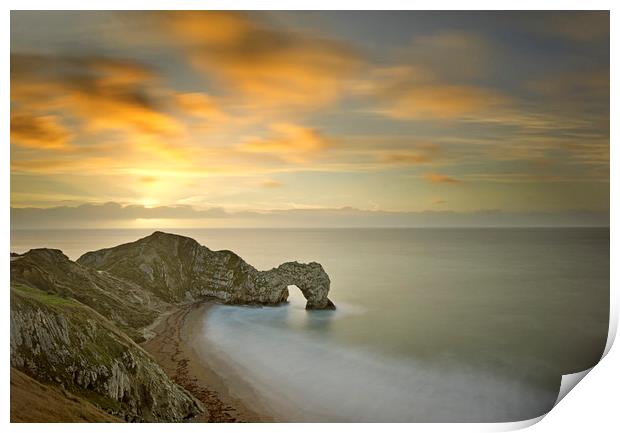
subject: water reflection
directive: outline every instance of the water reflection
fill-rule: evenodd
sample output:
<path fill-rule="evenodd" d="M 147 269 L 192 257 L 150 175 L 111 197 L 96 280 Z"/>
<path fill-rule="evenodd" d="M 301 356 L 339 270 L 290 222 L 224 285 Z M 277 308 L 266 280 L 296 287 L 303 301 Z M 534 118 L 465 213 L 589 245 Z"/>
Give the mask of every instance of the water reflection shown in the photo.
<path fill-rule="evenodd" d="M 289 286 L 289 295 L 288 304 L 282 307 L 284 320 L 288 327 L 302 330 L 317 331 L 317 332 L 326 333 L 331 329 L 332 322 L 338 310 L 305 310 L 306 300 L 300 290 L 295 286 Z"/>

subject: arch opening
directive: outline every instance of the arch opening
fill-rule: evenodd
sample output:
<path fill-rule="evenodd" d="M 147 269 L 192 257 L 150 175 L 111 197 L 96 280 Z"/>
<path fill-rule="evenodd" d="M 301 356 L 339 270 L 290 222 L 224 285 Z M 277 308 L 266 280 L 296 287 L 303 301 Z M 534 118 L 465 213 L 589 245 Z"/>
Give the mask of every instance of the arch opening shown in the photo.
<path fill-rule="evenodd" d="M 335 309 L 335 305 L 328 297 L 330 286 L 330 281 L 329 277 L 321 265 L 315 262 L 307 264 L 301 264 L 297 262 L 288 262 L 279 266 L 276 270 L 283 283 L 287 286 L 287 291 L 290 296 L 289 286 L 295 286 L 299 289 L 306 300 L 306 304 L 305 308 L 309 310 Z"/>

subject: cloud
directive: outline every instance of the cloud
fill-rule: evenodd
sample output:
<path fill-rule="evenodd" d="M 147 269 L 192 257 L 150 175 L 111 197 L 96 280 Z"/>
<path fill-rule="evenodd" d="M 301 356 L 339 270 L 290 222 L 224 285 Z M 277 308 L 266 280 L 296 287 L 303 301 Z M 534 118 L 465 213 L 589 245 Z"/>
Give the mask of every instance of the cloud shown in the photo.
<path fill-rule="evenodd" d="M 300 163 L 305 161 L 332 144 L 332 140 L 323 136 L 320 132 L 315 129 L 287 123 L 278 123 L 270 126 L 271 136 L 265 139 L 261 138 L 255 138 L 247 140 L 242 144 L 242 149 L 250 152 L 274 154 L 287 161 Z"/>
<path fill-rule="evenodd" d="M 423 178 L 427 181 L 431 183 L 440 184 L 458 184 L 463 183 L 463 181 L 440 173 L 429 172 L 424 174 Z"/>
<path fill-rule="evenodd" d="M 46 148 L 58 150 L 72 139 L 76 142 L 64 155 L 17 153 L 12 160 L 12 170 L 35 173 L 68 173 L 75 171 L 93 170 L 100 172 L 134 169 L 146 173 L 168 169 L 206 175 L 229 172 L 266 172 L 277 170 L 282 161 L 298 163 L 307 160 L 332 143 L 317 130 L 285 122 L 274 122 L 265 137 L 255 135 L 257 118 L 245 124 L 237 117 L 228 116 L 221 107 L 222 100 L 203 92 L 176 92 L 163 86 L 154 70 L 136 62 L 121 59 L 90 56 L 70 56 L 28 55 L 13 52 L 11 66 L 11 100 L 14 124 L 12 138 L 15 146 Z M 187 115 L 218 126 L 218 135 L 204 136 L 207 131 L 194 128 Z M 253 132 L 246 140 L 241 132 L 244 128 Z M 244 143 L 235 147 L 230 143 Z M 22 113 L 31 113 L 28 119 Z"/>
<path fill-rule="evenodd" d="M 56 56 L 13 53 L 11 57 L 11 77 L 12 143 L 17 147 L 34 147 L 52 150 L 63 150 L 62 154 L 17 153 L 12 160 L 12 170 L 36 172 L 67 172 L 95 167 L 99 172 L 130 166 L 152 166 L 155 160 L 165 161 L 167 166 L 186 165 L 193 160 L 188 157 L 189 149 L 186 144 L 186 128 L 177 114 L 181 109 L 175 102 L 182 101 L 184 109 L 205 112 L 206 97 L 181 95 L 162 86 L 153 70 L 137 62 L 115 58 L 91 56 Z"/>
<path fill-rule="evenodd" d="M 390 117 L 403 120 L 413 119 L 446 121 L 463 120 L 483 120 L 499 110 L 503 111 L 514 106 L 515 102 L 512 97 L 494 88 L 474 83 L 478 83 L 492 71 L 493 60 L 498 50 L 489 40 L 481 35 L 453 30 L 444 30 L 430 34 L 417 36 L 409 47 L 399 49 L 401 64 L 377 67 L 371 70 L 364 80 L 358 81 L 355 89 L 359 94 L 370 96 L 377 107 L 374 112 Z"/>
<path fill-rule="evenodd" d="M 214 99 L 205 93 L 195 92 L 188 92 L 186 93 L 179 93 L 174 95 L 174 100 L 181 111 L 189 115 L 210 120 L 222 120 L 225 116 L 220 107 L 220 104 L 216 103 Z"/>
<path fill-rule="evenodd" d="M 576 98 L 574 97 L 593 99 L 608 99 L 610 86 L 610 72 L 607 67 L 606 69 L 590 70 L 591 71 L 565 73 L 560 75 L 556 74 L 539 77 L 526 83 L 526 88 L 546 96 L 568 98 Z"/>
<path fill-rule="evenodd" d="M 171 11 L 167 12 L 156 12 L 148 14 L 161 29 L 168 30 L 166 37 L 186 51 L 192 64 L 198 69 L 219 80 L 246 97 L 246 103 L 256 106 L 268 107 L 279 106 L 313 108 L 327 105 L 338 99 L 344 89 L 346 80 L 356 71 L 362 62 L 358 54 L 350 47 L 342 43 L 287 29 L 278 28 L 248 13 L 217 11 Z"/>
<path fill-rule="evenodd" d="M 269 179 L 262 182 L 261 181 L 261 186 L 265 188 L 279 188 L 283 186 L 283 183 L 280 182 L 272 179 Z"/>
<path fill-rule="evenodd" d="M 145 220 L 147 224 L 149 219 L 168 227 L 178 227 L 175 223 L 182 219 L 193 219 L 192 227 L 203 226 L 208 227 L 219 226 L 272 227 L 472 227 L 517 226 L 609 226 L 609 212 L 576 210 L 552 212 L 504 212 L 497 210 L 483 210 L 475 212 L 433 211 L 403 212 L 390 212 L 378 210 L 367 210 L 348 207 L 338 208 L 288 209 L 257 212 L 253 211 L 230 212 L 220 208 L 198 210 L 188 206 L 164 206 L 149 208 L 142 206 L 123 206 L 117 203 L 85 204 L 78 206 L 62 206 L 50 208 L 11 208 L 12 228 L 93 227 L 108 227 L 113 223 L 133 227 L 131 222 L 137 219 Z"/>
<path fill-rule="evenodd" d="M 415 146 L 409 146 L 415 149 L 412 150 L 406 150 L 396 151 L 380 152 L 378 156 L 380 161 L 390 164 L 397 164 L 410 165 L 427 164 L 435 161 L 439 156 L 441 152 L 439 146 L 433 143 L 425 143 Z"/>
<path fill-rule="evenodd" d="M 62 125 L 59 116 L 51 115 L 39 115 L 23 112 L 11 112 L 11 142 L 26 147 L 45 150 L 46 149 L 67 149 L 72 136 L 71 132 Z"/>
<path fill-rule="evenodd" d="M 610 90 L 610 71 L 608 66 L 604 68 L 594 68 L 584 71 L 567 72 L 560 74 L 547 74 L 531 80 L 525 83 L 525 89 L 542 100 L 539 105 L 544 106 L 547 111 L 563 121 L 561 126 L 563 130 L 578 128 L 583 132 L 589 132 L 606 133 L 608 140 L 609 128 Z"/>
<path fill-rule="evenodd" d="M 145 203 L 174 203 L 177 198 L 204 194 L 210 204 L 256 202 L 258 207 L 278 206 L 299 188 L 277 189 L 277 181 L 260 181 L 273 177 L 293 185 L 293 173 L 303 171 L 318 181 L 310 187 L 341 196 L 337 199 L 365 203 L 365 190 L 349 179 L 375 176 L 378 182 L 414 176 L 420 189 L 438 188 L 430 184 L 467 182 L 473 189 L 455 187 L 454 192 L 474 193 L 474 182 L 575 182 L 606 181 L 609 177 L 609 88 L 608 53 L 598 53 L 605 45 L 598 35 L 599 45 L 561 41 L 535 35 L 521 24 L 508 30 L 520 39 L 502 38 L 506 50 L 498 52 L 495 39 L 478 34 L 444 30 L 420 36 L 401 48 L 369 37 L 353 38 L 378 61 L 376 69 L 349 44 L 330 38 L 326 32 L 312 34 L 300 28 L 296 19 L 278 27 L 279 18 L 269 13 L 209 12 L 178 12 L 124 13 L 126 25 L 145 37 L 127 38 L 124 30 L 109 39 L 89 27 L 68 28 L 66 35 L 87 34 L 80 44 L 89 55 L 57 56 L 13 53 L 11 60 L 11 172 L 67 177 L 69 183 L 89 184 L 89 192 L 70 198 Z M 65 50 L 60 44 L 66 36 L 50 45 L 34 46 L 29 37 L 13 46 L 32 52 L 77 52 L 74 44 Z M 555 162 L 541 173 L 526 165 L 535 160 Z M 131 59 L 101 57 L 95 53 L 128 53 Z M 166 67 L 159 70 L 133 59 L 141 58 Z M 151 30 L 135 16 L 154 17 Z M 477 28 L 481 33 L 501 27 L 495 25 Z M 58 30 L 43 26 L 53 40 Z M 128 192 L 108 192 L 113 186 L 126 188 Z M 435 148 L 418 145 L 425 141 L 439 143 Z M 66 198 L 58 185 L 55 197 Z M 24 197 L 19 204 L 39 203 Z M 533 62 L 546 52 L 552 57 Z M 541 43 L 530 50 L 524 43 Z M 458 173 L 458 179 L 439 173 Z M 149 46 L 135 46 L 148 40 Z"/>
<path fill-rule="evenodd" d="M 582 56 L 586 66 L 583 71 L 554 71 L 545 76 L 524 75 L 528 92 L 504 86 L 502 90 L 485 83 L 497 83 L 499 77 L 496 66 L 497 61 L 504 65 L 509 63 L 508 52 L 488 37 L 478 34 L 449 30 L 443 30 L 432 34 L 419 36 L 414 39 L 412 46 L 401 50 L 400 65 L 376 68 L 356 88 L 357 92 L 371 97 L 377 107 L 374 112 L 396 119 L 407 120 L 431 120 L 444 123 L 455 121 L 516 127 L 526 133 L 561 134 L 568 129 L 605 128 L 608 122 L 609 76 L 608 67 L 592 64 L 588 56 Z M 531 21 L 542 22 L 547 26 L 556 21 L 573 20 L 591 28 L 593 22 L 602 17 L 585 14 L 551 14 L 533 15 Z"/>
<path fill-rule="evenodd" d="M 125 60 L 94 57 L 61 57 L 37 55 L 11 54 L 11 102 L 18 108 L 45 112 L 58 111 L 79 121 L 83 129 L 88 132 L 120 131 L 145 135 L 158 135 L 172 136 L 182 132 L 183 127 L 173 116 L 161 108 L 161 103 L 155 95 L 154 74 L 148 69 L 137 63 Z"/>
<path fill-rule="evenodd" d="M 398 95 L 394 94 L 391 105 L 388 109 L 389 114 L 397 118 L 462 118 L 483 116 L 493 110 L 503 106 L 507 103 L 507 98 L 496 91 L 479 87 L 473 86 L 442 84 L 424 84 L 419 86 L 415 86 Z"/>
<path fill-rule="evenodd" d="M 157 177 L 151 176 L 143 176 L 139 178 L 140 182 L 148 184 L 157 182 L 159 180 Z"/>
<path fill-rule="evenodd" d="M 428 155 L 415 153 L 394 153 L 382 156 L 381 155 L 380 159 L 388 163 L 405 164 L 425 164 L 431 162 L 431 159 Z"/>
<path fill-rule="evenodd" d="M 221 208 L 213 208 L 202 210 L 198 210 L 190 206 L 183 205 L 175 206 L 168 206 L 146 207 L 142 205 L 123 205 L 113 202 L 102 204 L 84 204 L 77 206 L 60 206 L 49 208 L 26 207 L 22 208 L 11 208 L 11 219 L 18 225 L 42 225 L 58 223 L 71 224 L 83 220 L 94 222 L 117 220 L 152 219 L 199 219 L 224 218 L 230 215 Z"/>
<path fill-rule="evenodd" d="M 544 15 L 539 15 L 540 19 L 529 20 L 532 27 L 538 32 L 548 35 L 558 36 L 572 41 L 581 42 L 595 42 L 604 39 L 609 39 L 610 25 L 610 16 L 609 11 L 554 11 Z"/>
<path fill-rule="evenodd" d="M 423 65 L 444 80 L 460 80 L 472 78 L 483 77 L 489 74 L 492 68 L 495 49 L 490 40 L 478 34 L 454 30 L 444 30 L 435 33 L 419 36 L 414 39 L 411 46 L 403 50 L 404 57 L 411 58 L 413 64 Z"/>
<path fill-rule="evenodd" d="M 483 162 L 551 159 L 572 165 L 571 171 L 575 169 L 575 164 L 609 165 L 609 71 L 597 69 L 588 72 L 546 76 L 525 83 L 528 92 L 522 92 L 520 96 L 511 96 L 495 90 L 479 86 L 442 82 L 420 67 L 401 66 L 375 71 L 371 77 L 371 85 L 364 89 L 379 105 L 377 113 L 399 120 L 426 120 L 436 122 L 447 128 L 458 122 L 465 132 L 461 137 L 443 138 L 441 133 L 431 139 L 441 144 L 449 158 L 442 158 L 447 162 L 463 164 L 465 159 L 476 159 Z M 409 164 L 431 163 L 432 157 L 417 151 L 393 153 L 384 157 L 386 162 Z M 455 146 L 458 141 L 468 145 L 467 153 Z M 476 130 L 475 135 L 467 137 L 467 132 Z"/>
<path fill-rule="evenodd" d="M 365 84 L 358 84 L 358 90 L 370 96 L 375 100 L 379 107 L 375 112 L 398 119 L 436 119 L 443 120 L 482 119 L 494 113 L 499 109 L 503 110 L 514 103 L 510 97 L 494 89 L 468 84 L 456 84 L 446 81 L 441 81 L 432 71 L 420 66 L 406 66 L 401 65 L 388 68 L 380 68 L 373 71 Z"/>

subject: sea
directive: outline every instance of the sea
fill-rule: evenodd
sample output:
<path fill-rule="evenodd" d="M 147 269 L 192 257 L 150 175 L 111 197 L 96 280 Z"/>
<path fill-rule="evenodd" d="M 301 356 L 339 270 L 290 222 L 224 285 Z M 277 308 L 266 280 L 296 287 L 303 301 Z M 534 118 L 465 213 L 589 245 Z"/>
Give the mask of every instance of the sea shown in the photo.
<path fill-rule="evenodd" d="M 602 355 L 608 335 L 610 270 L 609 228 L 469 228 L 355 229 L 182 229 L 165 231 L 189 236 L 214 250 L 231 249 L 257 268 L 264 271 L 287 261 L 320 262 L 331 278 L 330 298 L 338 308 L 334 311 L 305 311 L 305 300 L 298 289 L 291 285 L 288 305 L 258 308 L 218 305 L 207 310 L 201 324 L 204 337 L 195 343 L 228 381 L 232 396 L 254 395 L 276 421 L 321 422 L 509 422 L 530 419 L 548 412 L 556 402 L 562 375 L 582 371 L 595 365 Z M 11 250 L 20 253 L 36 247 L 58 248 L 74 260 L 87 251 L 118 245 L 150 234 L 154 230 L 112 229 L 108 230 L 11 230 Z"/>

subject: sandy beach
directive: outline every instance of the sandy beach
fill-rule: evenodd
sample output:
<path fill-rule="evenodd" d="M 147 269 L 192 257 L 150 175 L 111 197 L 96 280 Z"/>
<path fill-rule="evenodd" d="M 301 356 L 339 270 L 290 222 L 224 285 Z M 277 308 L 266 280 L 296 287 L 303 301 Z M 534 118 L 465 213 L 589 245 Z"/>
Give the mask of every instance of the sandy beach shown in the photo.
<path fill-rule="evenodd" d="M 203 403 L 207 411 L 195 421 L 202 422 L 269 422 L 273 420 L 261 408 L 262 404 L 256 398 L 244 398 L 243 401 L 230 393 L 227 383 L 230 379 L 217 374 L 199 353 L 197 344 L 204 344 L 202 333 L 204 315 L 212 304 L 204 301 L 175 308 L 160 318 L 152 328 L 155 336 L 141 345 L 162 367 L 172 380 L 184 387 Z M 201 353 L 209 349 L 202 347 Z"/>

